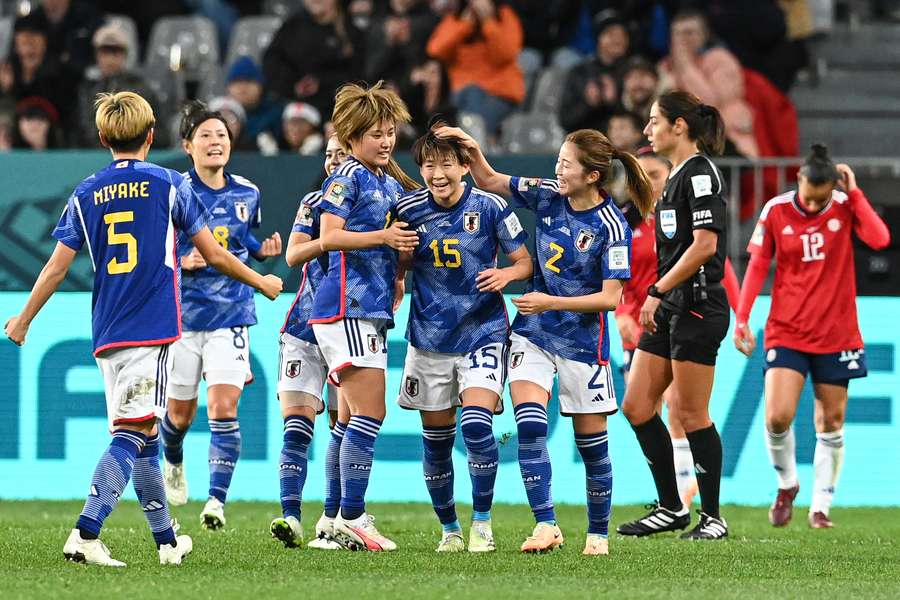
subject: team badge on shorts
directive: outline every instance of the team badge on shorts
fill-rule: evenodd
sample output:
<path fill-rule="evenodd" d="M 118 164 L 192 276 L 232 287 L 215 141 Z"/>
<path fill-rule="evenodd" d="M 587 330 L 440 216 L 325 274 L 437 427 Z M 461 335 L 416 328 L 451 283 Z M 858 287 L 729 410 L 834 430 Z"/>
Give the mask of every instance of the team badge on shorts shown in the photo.
<path fill-rule="evenodd" d="M 375 334 L 367 334 L 367 344 L 368 350 L 372 353 L 377 353 L 379 345 L 378 344 L 378 336 Z"/>
<path fill-rule="evenodd" d="M 419 378 L 408 376 L 405 378 L 404 389 L 407 396 L 414 397 L 418 395 L 419 391 Z"/>
<path fill-rule="evenodd" d="M 524 352 L 513 352 L 510 356 L 510 368 L 514 369 L 518 367 L 523 361 L 524 357 Z"/>
<path fill-rule="evenodd" d="M 575 241 L 576 249 L 581 252 L 585 252 L 589 250 L 595 238 L 595 234 L 585 229 L 580 229 Z"/>
<path fill-rule="evenodd" d="M 247 202 L 241 201 L 236 201 L 234 205 L 236 217 L 242 222 L 246 223 L 249 219 L 249 207 Z"/>
<path fill-rule="evenodd" d="M 464 221 L 463 225 L 466 232 L 470 233 L 474 233 L 479 230 L 480 224 L 480 212 L 464 212 Z"/>
<path fill-rule="evenodd" d="M 301 371 L 301 360 L 291 360 L 286 363 L 285 368 L 285 376 L 289 378 L 295 378 L 300 375 Z"/>

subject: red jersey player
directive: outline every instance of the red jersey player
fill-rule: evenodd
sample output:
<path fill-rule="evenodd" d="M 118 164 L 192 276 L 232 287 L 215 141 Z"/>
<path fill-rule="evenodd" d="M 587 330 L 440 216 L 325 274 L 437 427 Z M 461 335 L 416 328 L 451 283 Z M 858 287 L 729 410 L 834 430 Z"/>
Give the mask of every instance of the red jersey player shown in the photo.
<path fill-rule="evenodd" d="M 632 229 L 632 277 L 625 285 L 622 302 L 615 312 L 615 320 L 622 341 L 623 351 L 622 369 L 627 379 L 632 356 L 643 329 L 639 323 L 640 310 L 647 296 L 648 287 L 657 280 L 657 259 L 655 239 L 655 219 L 652 214 L 642 221 L 638 212 L 628 203 L 623 208 L 623 212 Z M 697 489 L 693 459 L 685 432 L 676 416 L 669 412 L 668 426 L 672 439 L 676 476 L 679 494 L 686 506 L 690 506 Z M 671 169 L 670 162 L 653 151 L 652 147 L 647 146 L 638 150 L 636 154 L 652 185 L 655 200 L 661 196 Z M 723 283 L 732 309 L 736 306 L 739 289 L 739 283 L 730 262 L 726 259 Z M 668 396 L 672 393 L 669 388 L 660 400 L 659 409 L 663 400 L 668 405 Z"/>
<path fill-rule="evenodd" d="M 811 376 L 815 394 L 816 447 L 814 457 L 814 486 L 808 521 L 812 528 L 832 527 L 828 514 L 843 460 L 843 425 L 850 379 L 866 376 L 865 354 L 857 320 L 852 231 L 873 250 L 887 247 L 891 234 L 857 185 L 855 175 L 847 165 L 832 163 L 826 147 L 817 143 L 798 173 L 798 189 L 771 199 L 763 209 L 748 248 L 751 256 L 740 297 L 734 341 L 737 348 L 749 356 L 756 344 L 747 323 L 753 302 L 761 289 L 773 257 L 776 263 L 771 307 L 765 330 L 766 367 L 765 382 L 767 447 L 779 481 L 779 490 L 768 516 L 773 526 L 785 526 L 791 519 L 793 501 L 799 489 L 796 472 L 795 441 L 791 426 L 807 373 Z"/>

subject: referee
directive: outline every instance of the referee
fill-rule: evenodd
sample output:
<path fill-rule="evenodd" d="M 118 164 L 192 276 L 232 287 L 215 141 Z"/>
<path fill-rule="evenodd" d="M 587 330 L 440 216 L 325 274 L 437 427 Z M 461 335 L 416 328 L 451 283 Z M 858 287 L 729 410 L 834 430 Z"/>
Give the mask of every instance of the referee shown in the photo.
<path fill-rule="evenodd" d="M 723 284 L 726 238 L 726 218 L 723 177 L 708 156 L 720 153 L 724 143 L 724 124 L 718 111 L 687 92 L 676 91 L 662 95 L 653 105 L 645 132 L 655 151 L 673 164 L 662 198 L 657 202 L 655 234 L 658 258 L 658 280 L 651 286 L 639 317 L 644 330 L 632 361 L 630 378 L 622 408 L 633 428 L 652 472 L 659 500 L 646 516 L 618 527 L 619 534 L 641 536 L 687 528 L 692 520 L 678 493 L 671 438 L 656 408 L 656 401 L 671 383 L 675 393 L 669 409 L 684 426 L 693 456 L 701 500 L 700 520 L 694 528 L 680 536 L 684 539 L 721 539 L 727 537 L 727 524 L 718 511 L 722 458 L 722 443 L 708 411 L 718 349 L 729 328 L 729 308 Z"/>

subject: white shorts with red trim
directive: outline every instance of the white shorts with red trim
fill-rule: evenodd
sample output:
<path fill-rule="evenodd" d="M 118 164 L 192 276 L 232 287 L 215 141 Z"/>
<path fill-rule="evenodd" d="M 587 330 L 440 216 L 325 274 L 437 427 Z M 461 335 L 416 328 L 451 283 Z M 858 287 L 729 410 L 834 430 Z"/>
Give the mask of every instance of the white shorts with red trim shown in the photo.
<path fill-rule="evenodd" d="M 534 344 L 526 338 L 516 333 L 511 333 L 508 359 L 508 380 L 510 384 L 519 381 L 528 381 L 540 386 L 550 394 L 553 387 L 554 377 L 558 378 L 560 410 L 562 415 L 585 414 L 612 414 L 618 410 L 610 369 L 608 365 L 590 364 L 579 362 L 550 353 Z"/>
<path fill-rule="evenodd" d="M 373 368 L 387 370 L 386 321 L 378 319 L 368 320 L 347 317 L 331 323 L 314 323 L 313 330 L 320 349 L 328 366 L 328 380 L 339 387 L 340 384 L 339 372 L 348 366 Z"/>
<path fill-rule="evenodd" d="M 285 333 L 280 337 L 279 369 L 277 390 L 282 406 L 288 407 L 303 406 L 311 406 L 318 413 L 324 412 L 325 407 L 323 392 L 328 370 L 323 356 L 318 346 Z M 337 410 L 337 399 L 335 394 L 333 409 L 329 400 L 328 409 Z M 297 397 L 303 393 L 309 398 Z M 313 404 L 308 403 L 311 397 Z"/>
<path fill-rule="evenodd" d="M 171 343 L 159 346 L 119 347 L 102 352 L 95 358 L 104 380 L 108 422 L 111 430 L 117 425 L 142 422 L 164 416 L 166 409 L 166 383 L 172 368 Z"/>
<path fill-rule="evenodd" d="M 408 346 L 398 404 L 403 408 L 427 411 L 438 411 L 460 406 L 462 393 L 468 388 L 484 388 L 501 396 L 503 391 L 506 367 L 505 362 L 505 343 L 493 343 L 484 346 L 471 353 L 444 353 L 432 352 Z M 498 399 L 497 413 L 502 412 L 502 400 Z"/>
<path fill-rule="evenodd" d="M 246 382 L 251 381 L 249 328 L 245 326 L 236 326 L 207 331 L 186 331 L 180 340 L 172 344 L 172 352 L 174 359 L 173 369 L 168 386 L 168 397 L 178 400 L 190 400 L 198 397 L 198 389 L 202 377 L 208 386 L 223 384 L 234 386 L 242 390 Z"/>

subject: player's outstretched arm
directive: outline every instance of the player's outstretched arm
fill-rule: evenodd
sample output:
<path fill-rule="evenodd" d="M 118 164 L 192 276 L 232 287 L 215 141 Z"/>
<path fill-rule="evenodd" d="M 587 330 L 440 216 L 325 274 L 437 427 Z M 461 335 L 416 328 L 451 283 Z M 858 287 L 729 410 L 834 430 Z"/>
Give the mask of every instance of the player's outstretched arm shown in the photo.
<path fill-rule="evenodd" d="M 76 255 L 77 251 L 58 241 L 53 253 L 41 271 L 20 314 L 8 320 L 5 326 L 5 331 L 8 338 L 16 344 L 21 346 L 24 342 L 30 324 L 64 279 Z"/>
<path fill-rule="evenodd" d="M 261 275 L 248 267 L 229 252 L 223 249 L 214 239 L 208 227 L 204 226 L 200 231 L 191 238 L 195 246 L 208 264 L 217 270 L 226 275 L 253 287 L 270 299 L 274 300 L 282 290 L 283 284 L 282 280 L 274 275 Z"/>
<path fill-rule="evenodd" d="M 510 197 L 509 187 L 511 176 L 495 171 L 488 162 L 476 140 L 460 128 L 444 126 L 435 130 L 435 135 L 442 138 L 456 138 L 460 140 L 470 153 L 470 172 L 478 187 L 489 192 Z"/>
<path fill-rule="evenodd" d="M 321 232 L 319 240 L 320 247 L 324 251 L 346 251 L 363 249 L 386 245 L 401 252 L 414 250 L 418 243 L 418 237 L 415 231 L 406 230 L 407 223 L 400 221 L 394 222 L 391 226 L 381 230 L 362 232 L 351 232 L 344 230 L 345 219 L 332 214 L 323 213 L 321 219 Z"/>
<path fill-rule="evenodd" d="M 604 280 L 602 291 L 587 295 L 566 297 L 562 296 L 553 296 L 538 292 L 531 292 L 512 300 L 518 311 L 526 315 L 537 314 L 550 310 L 590 313 L 596 313 L 614 310 L 621 300 L 624 284 L 623 280 L 613 279 Z"/>
<path fill-rule="evenodd" d="M 526 247 L 523 245 L 507 255 L 512 264 L 508 267 L 487 269 L 479 273 L 476 278 L 478 290 L 482 292 L 501 292 L 511 281 L 528 281 L 533 275 L 533 261 Z"/>
<path fill-rule="evenodd" d="M 301 267 L 306 263 L 322 255 L 324 252 L 318 240 L 313 240 L 309 234 L 297 232 L 292 232 L 289 238 L 287 250 L 285 254 L 286 263 L 291 267 Z"/>

